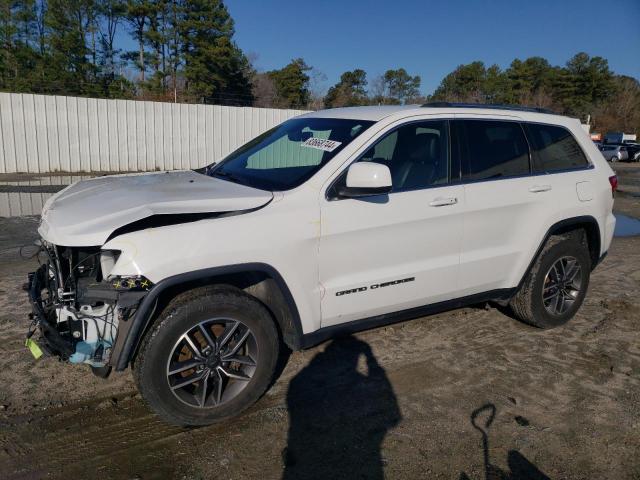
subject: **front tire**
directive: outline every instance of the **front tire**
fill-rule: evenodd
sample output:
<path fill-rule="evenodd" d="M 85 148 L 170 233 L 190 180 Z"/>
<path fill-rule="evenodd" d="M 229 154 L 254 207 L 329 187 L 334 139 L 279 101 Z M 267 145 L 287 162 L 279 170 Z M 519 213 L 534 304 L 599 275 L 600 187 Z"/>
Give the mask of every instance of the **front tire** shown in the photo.
<path fill-rule="evenodd" d="M 270 384 L 275 371 L 279 346 L 278 333 L 273 320 L 267 309 L 255 299 L 242 291 L 231 287 L 217 286 L 192 290 L 177 297 L 165 308 L 144 338 L 133 368 L 134 378 L 143 397 L 152 409 L 167 422 L 182 426 L 207 425 L 237 415 L 257 401 Z"/>
<path fill-rule="evenodd" d="M 509 305 L 514 315 L 526 323 L 544 329 L 560 326 L 569 321 L 579 309 L 585 297 L 589 282 L 591 267 L 590 255 L 583 236 L 573 232 L 565 236 L 554 236 L 550 237 L 519 290 L 512 299 Z"/>

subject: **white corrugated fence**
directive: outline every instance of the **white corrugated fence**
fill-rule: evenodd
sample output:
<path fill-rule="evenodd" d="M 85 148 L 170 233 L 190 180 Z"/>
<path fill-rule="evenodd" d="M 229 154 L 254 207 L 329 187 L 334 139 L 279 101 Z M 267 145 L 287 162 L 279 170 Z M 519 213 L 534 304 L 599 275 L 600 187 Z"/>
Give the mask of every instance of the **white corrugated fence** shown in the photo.
<path fill-rule="evenodd" d="M 39 215 L 46 201 L 49 197 L 69 184 L 93 177 L 90 175 L 68 175 L 64 174 L 48 175 L 25 175 L 26 178 L 16 175 L 10 176 L 6 181 L 0 176 L 0 217 L 11 217 L 29 215 Z"/>
<path fill-rule="evenodd" d="M 0 93 L 0 173 L 101 172 L 126 172 L 196 168 L 221 159 L 232 150 L 270 128 L 305 111 L 242 107 L 184 104 L 6 93 Z"/>

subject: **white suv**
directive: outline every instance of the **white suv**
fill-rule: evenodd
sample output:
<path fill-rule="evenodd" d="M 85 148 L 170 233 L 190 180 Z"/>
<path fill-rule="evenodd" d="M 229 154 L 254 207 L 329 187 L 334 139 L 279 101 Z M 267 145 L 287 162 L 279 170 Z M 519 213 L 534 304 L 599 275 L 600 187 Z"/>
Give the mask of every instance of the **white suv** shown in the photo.
<path fill-rule="evenodd" d="M 613 198 L 617 180 L 609 166 L 577 120 L 534 109 L 456 104 L 429 104 L 422 106 L 359 107 L 319 111 L 292 119 L 255 138 L 220 162 L 198 170 L 102 177 L 73 184 L 50 199 L 43 210 L 40 231 L 45 264 L 30 276 L 29 292 L 34 312 L 29 337 L 38 329 L 40 347 L 73 363 L 88 363 L 99 376 L 131 366 L 140 389 L 148 404 L 167 421 L 183 425 L 207 424 L 238 413 L 257 400 L 272 381 L 279 353 L 285 345 L 292 349 L 306 348 L 334 336 L 488 300 L 511 308 L 515 318 L 546 329 L 564 324 L 578 311 L 587 290 L 590 272 L 607 252 L 614 231 Z"/>

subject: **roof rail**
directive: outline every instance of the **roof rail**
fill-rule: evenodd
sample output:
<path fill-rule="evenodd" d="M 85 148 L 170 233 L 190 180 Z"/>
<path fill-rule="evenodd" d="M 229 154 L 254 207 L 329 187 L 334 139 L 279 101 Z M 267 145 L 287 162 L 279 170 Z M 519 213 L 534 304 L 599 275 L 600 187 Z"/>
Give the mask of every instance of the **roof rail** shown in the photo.
<path fill-rule="evenodd" d="M 430 108 L 466 108 L 489 109 L 494 109 L 518 111 L 523 111 L 550 114 L 557 114 L 549 109 L 515 105 L 491 104 L 456 103 L 448 102 L 430 102 L 421 105 L 421 107 Z"/>

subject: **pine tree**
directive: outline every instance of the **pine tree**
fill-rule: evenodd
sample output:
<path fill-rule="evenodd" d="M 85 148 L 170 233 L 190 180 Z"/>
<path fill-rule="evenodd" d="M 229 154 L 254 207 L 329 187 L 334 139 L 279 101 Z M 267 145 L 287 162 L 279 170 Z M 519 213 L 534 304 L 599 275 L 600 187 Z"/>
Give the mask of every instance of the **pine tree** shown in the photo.
<path fill-rule="evenodd" d="M 177 27 L 180 35 L 181 51 L 184 64 L 183 71 L 186 83 L 186 94 L 195 101 L 206 100 L 238 105 L 250 105 L 253 98 L 249 78 L 249 63 L 243 53 L 232 40 L 234 33 L 234 23 L 224 3 L 220 0 L 183 0 L 182 19 Z"/>
<path fill-rule="evenodd" d="M 146 90 L 155 94 L 164 94 L 166 89 L 165 78 L 166 63 L 165 54 L 167 41 L 166 34 L 166 21 L 168 12 L 167 10 L 168 6 L 166 0 L 149 0 L 147 16 L 148 26 L 144 34 L 145 43 L 149 51 L 148 57 L 152 72 L 151 78 L 147 80 L 145 87 Z"/>
<path fill-rule="evenodd" d="M 550 92 L 553 69 L 545 58 L 538 57 L 530 57 L 523 62 L 516 58 L 507 70 L 506 74 L 510 82 L 511 95 L 508 103 L 525 104 L 532 104 L 536 103 L 535 99 L 541 95 Z"/>
<path fill-rule="evenodd" d="M 13 41 L 16 33 L 16 27 L 14 21 L 11 5 L 11 0 L 0 0 L 0 88 L 7 90 L 13 88 L 14 80 L 17 74 L 18 69 Z"/>
<path fill-rule="evenodd" d="M 573 57 L 566 63 L 566 79 L 570 82 L 570 86 L 567 90 L 568 95 L 563 100 L 567 112 L 579 116 L 583 116 L 609 96 L 614 90 L 613 74 L 609 69 L 607 60 L 601 57 L 591 57 L 582 51 Z"/>
<path fill-rule="evenodd" d="M 340 82 L 330 88 L 325 96 L 324 103 L 326 108 L 364 105 L 368 103 L 368 99 L 365 90 L 367 83 L 365 70 L 357 69 L 356 70 L 344 72 L 340 78 Z"/>
<path fill-rule="evenodd" d="M 43 83 L 41 77 L 43 61 L 43 49 L 41 43 L 41 32 L 39 15 L 42 3 L 34 0 L 24 0 L 19 2 L 8 0 L 0 0 L 0 88 L 21 92 L 39 91 Z"/>
<path fill-rule="evenodd" d="M 96 5 L 92 0 L 49 0 L 48 8 L 45 17 L 45 23 L 48 33 L 47 42 L 50 54 L 47 64 L 45 73 L 51 88 L 57 92 L 72 95 L 95 95 L 97 90 L 96 81 L 97 66 L 92 60 L 93 54 L 92 49 L 88 47 L 87 40 L 97 16 Z"/>
<path fill-rule="evenodd" d="M 101 0 L 98 5 L 99 22 L 101 26 L 99 33 L 100 35 L 100 65 L 104 76 L 110 76 L 115 77 L 117 73 L 116 57 L 120 51 L 115 48 L 115 40 L 118 29 L 124 18 L 126 11 L 126 3 L 122 0 Z"/>
<path fill-rule="evenodd" d="M 131 98 L 134 93 L 134 86 L 122 75 L 122 65 L 119 57 L 121 50 L 115 47 L 116 34 L 123 29 L 123 23 L 125 22 L 126 6 L 125 0 L 102 0 L 97 6 L 98 17 L 97 21 L 99 41 L 97 71 L 100 95 L 109 98 Z"/>
<path fill-rule="evenodd" d="M 138 44 L 138 50 L 135 52 L 129 52 L 125 55 L 125 59 L 132 60 L 139 71 L 139 82 L 144 84 L 146 71 L 147 57 L 145 53 L 145 48 L 146 30 L 149 14 L 151 9 L 147 0 L 127 0 L 126 13 L 127 20 L 131 28 L 131 32 Z"/>
<path fill-rule="evenodd" d="M 499 66 L 495 64 L 486 69 L 482 88 L 484 98 L 487 103 L 502 104 L 507 104 L 512 103 L 511 100 L 512 96 L 511 87 L 508 76 L 501 70 Z"/>
<path fill-rule="evenodd" d="M 486 102 L 485 86 L 486 76 L 486 70 L 483 62 L 477 61 L 464 65 L 460 65 L 452 72 L 443 78 L 441 83 L 432 96 L 431 100 L 440 101 L 467 102 Z"/>
<path fill-rule="evenodd" d="M 406 103 L 419 96 L 419 89 L 421 82 L 420 76 L 410 76 L 403 67 L 396 70 L 387 70 L 383 77 L 390 97 L 396 99 L 401 103 Z"/>
<path fill-rule="evenodd" d="M 181 56 L 180 37 L 180 33 L 179 29 L 182 9 L 182 6 L 178 0 L 168 0 L 166 22 L 164 34 L 166 42 L 166 53 L 167 72 L 170 77 L 170 87 L 174 101 L 177 101 L 178 73 L 182 60 Z"/>
<path fill-rule="evenodd" d="M 276 93 L 276 106 L 283 108 L 305 108 L 310 99 L 309 84 L 310 78 L 307 74 L 311 69 L 301 57 L 293 60 L 287 65 L 281 69 L 268 72 L 268 74 L 274 82 Z"/>

